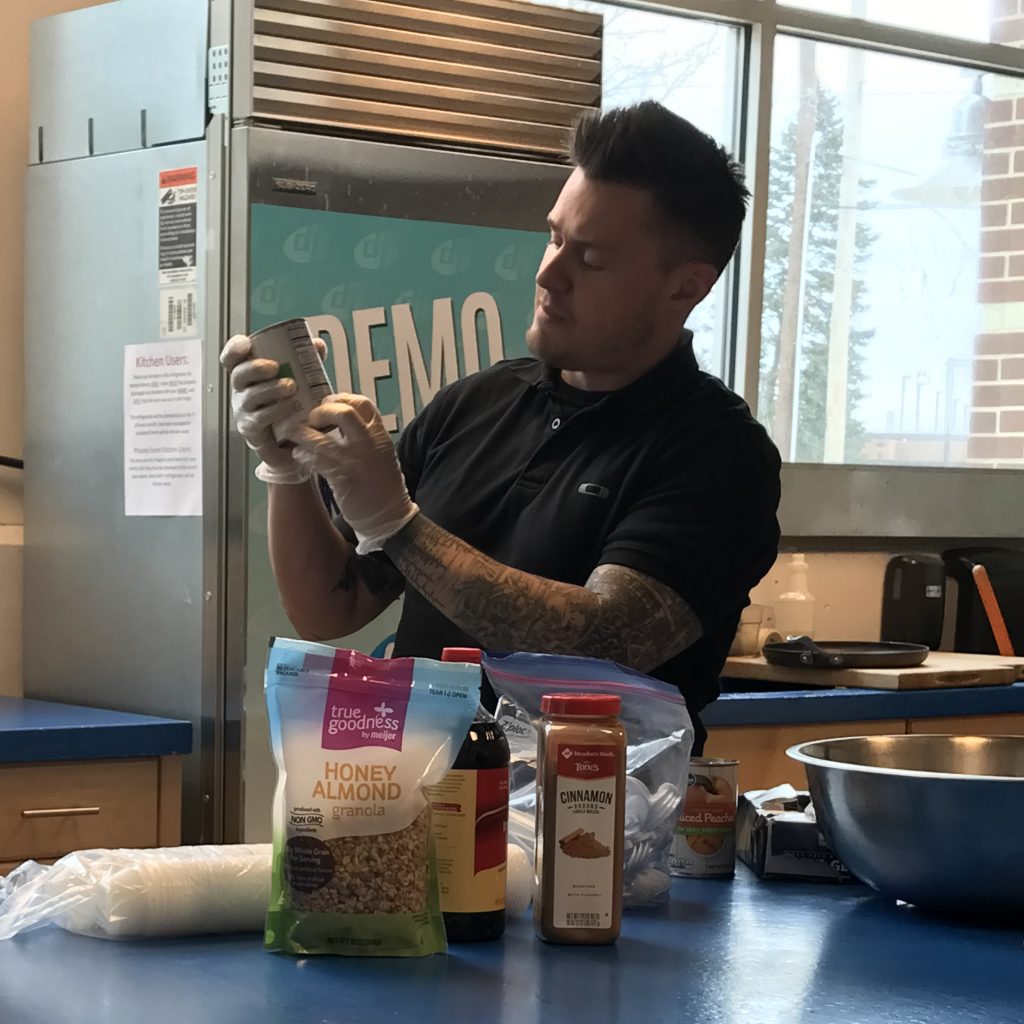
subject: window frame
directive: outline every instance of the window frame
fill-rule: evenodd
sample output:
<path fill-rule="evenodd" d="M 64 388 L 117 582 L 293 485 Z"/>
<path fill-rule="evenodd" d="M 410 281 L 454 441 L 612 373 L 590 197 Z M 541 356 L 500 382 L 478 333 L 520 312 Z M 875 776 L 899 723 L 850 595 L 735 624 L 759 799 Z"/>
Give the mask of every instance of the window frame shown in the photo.
<path fill-rule="evenodd" d="M 739 27 L 744 33 L 733 147 L 745 163 L 752 200 L 736 257 L 723 286 L 728 289 L 732 321 L 725 343 L 726 380 L 757 412 L 767 223 L 775 43 L 781 35 L 930 61 L 1024 79 L 1024 48 L 957 38 L 840 15 L 826 14 L 786 6 L 778 0 L 662 0 L 657 9 Z M 786 538 L 1003 538 L 1020 536 L 1024 470 L 984 467 L 924 467 L 884 464 L 786 463 L 783 467 L 782 531 Z"/>

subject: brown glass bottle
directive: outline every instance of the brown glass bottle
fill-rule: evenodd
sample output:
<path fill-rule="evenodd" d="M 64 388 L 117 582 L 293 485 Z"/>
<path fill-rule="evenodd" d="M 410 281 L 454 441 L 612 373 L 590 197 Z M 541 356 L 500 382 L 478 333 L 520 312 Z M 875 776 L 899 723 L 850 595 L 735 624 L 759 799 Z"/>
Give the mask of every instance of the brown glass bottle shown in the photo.
<path fill-rule="evenodd" d="M 505 931 L 505 893 L 510 751 L 503 730 L 481 705 L 451 769 L 441 783 L 430 788 L 429 797 L 433 806 L 433 827 L 441 888 L 441 902 L 448 942 L 457 943 L 498 940 Z M 444 648 L 441 660 L 480 663 L 481 650 L 473 648 Z"/>
<path fill-rule="evenodd" d="M 613 695 L 555 694 L 542 697 L 542 718 L 538 741 L 538 796 L 535 868 L 538 884 L 534 904 L 534 924 L 538 936 L 549 943 L 606 944 L 617 940 L 621 922 L 625 787 L 626 732 L 617 718 L 622 701 Z"/>

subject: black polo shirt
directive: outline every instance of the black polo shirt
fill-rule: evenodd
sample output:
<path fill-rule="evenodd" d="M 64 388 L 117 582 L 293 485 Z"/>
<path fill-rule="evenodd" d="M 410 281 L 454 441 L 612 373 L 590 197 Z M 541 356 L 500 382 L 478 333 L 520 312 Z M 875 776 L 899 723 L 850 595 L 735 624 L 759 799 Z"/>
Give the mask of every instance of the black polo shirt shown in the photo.
<path fill-rule="evenodd" d="M 598 564 L 619 564 L 644 572 L 671 587 L 690 605 L 704 626 L 702 639 L 650 673 L 678 686 L 694 713 L 719 696 L 718 678 L 749 591 L 772 566 L 777 551 L 780 460 L 776 449 L 745 403 L 718 379 L 699 370 L 688 336 L 666 360 L 625 389 L 598 395 L 567 387 L 553 368 L 533 359 L 508 360 L 445 387 L 402 434 L 397 449 L 410 494 L 431 520 L 499 562 L 550 579 L 582 586 Z M 407 588 L 394 654 L 438 657 L 443 646 L 480 646 L 412 588 Z"/>

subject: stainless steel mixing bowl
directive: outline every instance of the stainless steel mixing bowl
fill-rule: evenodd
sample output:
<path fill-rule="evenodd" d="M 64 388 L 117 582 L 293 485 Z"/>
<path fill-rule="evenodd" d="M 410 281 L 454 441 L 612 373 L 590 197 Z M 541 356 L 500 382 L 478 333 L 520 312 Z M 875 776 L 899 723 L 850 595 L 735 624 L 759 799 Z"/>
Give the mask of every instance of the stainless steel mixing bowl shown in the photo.
<path fill-rule="evenodd" d="M 787 755 L 804 764 L 818 820 L 834 851 L 858 877 L 884 894 L 925 908 L 978 916 L 1012 916 L 1024 919 L 1024 737 L 890 735 L 829 739 L 792 746 Z"/>

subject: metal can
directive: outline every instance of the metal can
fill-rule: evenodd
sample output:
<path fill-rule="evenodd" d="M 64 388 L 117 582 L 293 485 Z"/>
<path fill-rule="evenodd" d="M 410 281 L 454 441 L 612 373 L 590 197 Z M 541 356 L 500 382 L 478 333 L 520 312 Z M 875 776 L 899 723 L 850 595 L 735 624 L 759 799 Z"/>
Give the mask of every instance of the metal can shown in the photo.
<path fill-rule="evenodd" d="M 737 801 L 737 760 L 692 757 L 690 761 L 688 784 L 681 813 L 675 829 L 670 857 L 670 874 L 683 877 L 701 877 L 732 878 L 735 872 L 735 825 Z"/>
<path fill-rule="evenodd" d="M 253 356 L 275 360 L 279 365 L 278 378 L 290 378 L 296 383 L 296 392 L 289 404 L 289 412 L 272 427 L 275 440 L 285 441 L 284 431 L 288 425 L 298 419 L 306 420 L 311 411 L 323 402 L 332 391 L 324 365 L 314 344 L 306 319 L 294 318 L 273 324 L 250 335 Z"/>

